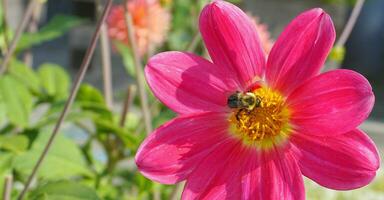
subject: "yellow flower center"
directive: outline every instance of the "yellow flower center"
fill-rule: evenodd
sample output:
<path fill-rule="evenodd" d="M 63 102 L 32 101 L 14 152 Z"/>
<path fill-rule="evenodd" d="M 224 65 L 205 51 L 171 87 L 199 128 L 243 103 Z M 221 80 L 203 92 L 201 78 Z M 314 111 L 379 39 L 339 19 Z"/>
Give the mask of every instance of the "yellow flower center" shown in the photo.
<path fill-rule="evenodd" d="M 262 87 L 251 92 L 259 99 L 260 103 L 256 106 L 250 108 L 240 108 L 234 109 L 233 113 L 229 116 L 229 121 L 231 125 L 231 132 L 238 138 L 242 139 L 244 143 L 250 146 L 255 146 L 262 149 L 269 149 L 276 145 L 283 143 L 287 138 L 291 132 L 291 128 L 289 123 L 290 113 L 285 103 L 285 99 L 281 94 L 266 87 Z"/>

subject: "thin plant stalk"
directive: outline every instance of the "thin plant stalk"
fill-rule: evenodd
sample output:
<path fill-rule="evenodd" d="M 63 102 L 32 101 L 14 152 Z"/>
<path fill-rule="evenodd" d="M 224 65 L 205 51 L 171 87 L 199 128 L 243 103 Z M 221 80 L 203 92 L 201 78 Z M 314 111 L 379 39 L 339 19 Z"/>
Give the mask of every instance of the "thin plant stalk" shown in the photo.
<path fill-rule="evenodd" d="M 1 199 L 6 200 L 11 200 L 12 187 L 13 183 L 13 176 L 11 175 L 5 177 L 3 192 L 3 198 Z"/>
<path fill-rule="evenodd" d="M 128 0 L 125 0 L 125 18 L 126 24 L 128 31 L 129 45 L 130 43 L 133 54 L 134 60 L 134 65 L 136 73 L 136 79 L 140 98 L 141 106 L 142 113 L 144 118 L 145 128 L 147 135 L 149 135 L 152 131 L 152 122 L 151 115 L 148 104 L 148 99 L 146 91 L 142 64 L 139 53 L 138 53 L 136 41 L 135 36 L 135 31 L 134 29 L 132 17 L 128 10 L 127 6 L 128 4 Z M 160 200 L 161 196 L 161 194 L 158 188 L 156 188 L 155 187 L 153 196 L 154 200 Z"/>
<path fill-rule="evenodd" d="M 339 38 L 336 42 L 334 48 L 334 49 L 339 48 L 344 49 L 345 44 L 351 33 L 354 27 L 359 16 L 365 1 L 366 0 L 357 0 L 357 1 L 347 22 Z M 340 61 L 330 60 L 330 62 L 325 66 L 326 67 L 322 70 L 327 71 L 339 68 L 340 66 Z"/>
<path fill-rule="evenodd" d="M 177 200 L 179 199 L 178 196 L 181 192 L 181 191 L 183 188 L 183 183 L 177 183 L 179 184 L 175 185 L 172 191 L 169 199 L 172 200 Z"/>
<path fill-rule="evenodd" d="M 3 22 L 2 20 L 3 25 L 4 29 L 3 27 L 4 33 L 4 39 L 5 49 L 4 53 L 5 55 L 8 50 L 9 44 L 8 32 L 8 28 L 7 11 L 7 3 L 6 1 L 8 0 L 2 0 L 2 9 L 3 17 L 2 15 Z"/>
<path fill-rule="evenodd" d="M 160 114 L 160 110 L 158 108 L 159 103 L 161 102 L 158 101 L 154 101 L 156 102 L 152 102 L 149 108 L 150 109 L 153 116 L 156 116 Z M 142 131 L 143 131 L 144 127 L 144 125 L 143 124 L 139 124 L 136 129 L 136 132 L 139 133 Z M 143 118 L 141 118 L 143 117 L 139 118 L 139 121 L 142 121 Z"/>
<path fill-rule="evenodd" d="M 36 33 L 38 30 L 38 25 L 41 17 L 41 13 L 43 4 L 38 4 L 34 9 L 30 22 L 28 28 L 27 28 L 29 33 Z M 32 67 L 33 63 L 33 54 L 30 48 L 25 52 L 24 57 L 24 62 L 26 65 L 27 66 Z"/>
<path fill-rule="evenodd" d="M 357 0 L 357 1 L 349 18 L 345 27 L 342 32 L 341 36 L 339 38 L 336 43 L 336 46 L 342 47 L 344 46 L 352 31 L 360 14 L 365 1 L 366 0 Z"/>
<path fill-rule="evenodd" d="M 108 35 L 108 27 L 106 23 L 104 22 L 101 28 L 100 45 L 101 54 L 103 82 L 103 90 L 106 103 L 108 107 L 108 108 L 112 109 L 114 104 L 113 99 L 113 94 L 112 73 L 112 67 L 110 45 L 110 41 Z M 100 0 L 96 0 L 98 16 L 99 15 L 101 15 L 102 9 L 103 8 L 101 3 Z"/>
<path fill-rule="evenodd" d="M 40 0 L 30 0 L 22 20 L 18 26 L 17 30 L 7 52 L 6 53 L 2 63 L 0 66 L 0 74 L 2 74 L 6 71 L 8 63 L 10 60 L 13 54 L 16 49 L 18 42 L 20 39 L 22 34 L 26 28 L 31 17 L 33 13 L 34 9 L 40 2 Z"/>
<path fill-rule="evenodd" d="M 139 94 L 141 102 L 141 109 L 143 114 L 145 126 L 146 133 L 148 134 L 152 132 L 152 128 L 151 115 L 148 104 L 148 99 L 145 86 L 145 82 L 143 73 L 143 69 L 139 53 L 138 53 L 133 23 L 132 21 L 132 17 L 128 11 L 127 6 L 127 0 L 125 2 L 125 18 L 128 31 L 129 43 L 131 46 L 133 54 L 134 60 L 134 65 L 136 73 L 136 79 L 138 87 Z"/>
<path fill-rule="evenodd" d="M 135 98 L 136 88 L 135 89 L 134 85 L 129 85 L 128 87 L 126 96 L 124 102 L 123 109 L 120 120 L 120 127 L 124 127 L 125 126 L 126 118 L 127 120 L 127 115 L 133 102 L 134 96 Z"/>
<path fill-rule="evenodd" d="M 108 35 L 108 26 L 104 21 L 101 28 L 100 43 L 100 48 L 102 67 L 103 91 L 106 104 L 109 109 L 113 109 L 113 96 L 112 77 L 111 56 L 110 47 L 110 43 Z M 104 173 L 111 173 L 116 163 L 117 162 L 115 158 L 119 156 L 119 151 L 117 146 L 121 146 L 122 142 L 117 138 L 113 135 L 109 133 L 106 139 L 105 144 L 108 151 L 108 159 L 107 166 Z M 101 1 L 102 0 L 96 0 L 96 12 L 99 17 L 102 12 L 103 7 Z"/>
<path fill-rule="evenodd" d="M 187 46 L 186 51 L 191 52 L 193 52 L 196 48 L 200 40 L 201 39 L 200 34 L 198 31 L 193 37 L 191 41 Z"/>
<path fill-rule="evenodd" d="M 63 110 L 60 115 L 59 120 L 58 120 L 44 149 L 32 171 L 26 183 L 24 188 L 20 194 L 17 200 L 22 200 L 31 185 L 31 183 L 48 153 L 55 139 L 59 132 L 58 132 L 73 103 L 79 89 L 81 83 L 84 78 L 97 44 L 100 35 L 102 24 L 103 24 L 112 5 L 113 0 L 108 0 L 106 4 L 102 15 L 98 22 L 96 30 L 92 38 L 90 45 L 87 50 L 87 51 L 75 80 L 70 93 Z"/>

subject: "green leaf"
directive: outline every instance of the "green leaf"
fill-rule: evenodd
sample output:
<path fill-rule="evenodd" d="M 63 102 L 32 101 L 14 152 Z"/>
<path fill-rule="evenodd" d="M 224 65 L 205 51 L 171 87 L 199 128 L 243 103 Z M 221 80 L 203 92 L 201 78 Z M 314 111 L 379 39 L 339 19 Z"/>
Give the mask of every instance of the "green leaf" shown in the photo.
<path fill-rule="evenodd" d="M 40 81 L 38 75 L 33 71 L 31 67 L 26 66 L 24 63 L 14 59 L 14 60 L 11 61 L 9 71 L 8 71 L 10 75 L 21 83 L 22 83 L 28 88 L 35 94 L 40 93 Z"/>
<path fill-rule="evenodd" d="M 192 3 L 192 1 L 174 1 L 173 8 L 172 25 L 173 29 L 170 33 L 168 37 L 168 45 L 170 49 L 179 50 L 185 50 L 185 48 L 190 42 L 195 35 L 193 34 L 197 32 L 196 27 L 198 17 L 197 14 L 200 9 L 199 1 L 193 1 L 196 3 Z M 191 20 L 184 20 L 189 19 Z"/>
<path fill-rule="evenodd" d="M 23 135 L 11 135 L 9 136 L 0 136 L 0 148 L 3 149 L 13 152 L 17 153 L 21 153 L 25 151 L 28 147 L 29 143 L 29 138 Z"/>
<path fill-rule="evenodd" d="M 66 72 L 61 66 L 54 64 L 46 63 L 41 66 L 38 70 L 39 78 L 40 76 L 40 81 L 47 95 L 55 100 L 59 100 L 64 99 L 68 96 L 69 92 L 70 82 L 70 78 L 68 74 Z"/>
<path fill-rule="evenodd" d="M 0 124 L 2 124 L 7 118 L 6 106 L 3 100 L 2 99 L 1 94 L 0 96 Z"/>
<path fill-rule="evenodd" d="M 52 180 L 67 179 L 73 176 L 77 176 L 81 175 L 91 177 L 92 175 L 87 166 L 81 151 L 77 145 L 71 140 L 62 135 L 58 135 L 54 142 L 50 151 L 45 160 L 38 173 L 38 177 L 44 179 L 48 180 Z M 14 162 L 14 166 L 17 171 L 23 176 L 30 174 L 32 169 L 43 150 L 50 136 L 50 132 L 42 132 L 34 142 L 32 147 L 29 151 L 17 156 Z"/>
<path fill-rule="evenodd" d="M 34 124 L 34 128 L 42 128 L 51 125 L 55 124 L 59 118 L 64 105 L 52 104 L 50 109 L 43 117 L 38 120 L 36 124 Z M 73 105 L 71 111 L 70 111 L 65 119 L 65 122 L 71 122 L 91 118 L 93 115 L 93 113 L 86 111 L 79 111 L 79 109 L 75 109 L 76 105 Z"/>
<path fill-rule="evenodd" d="M 46 25 L 40 29 L 41 30 L 36 33 L 27 33 L 22 36 L 19 42 L 17 47 L 17 51 L 20 51 L 31 48 L 32 46 L 40 44 L 57 38 L 60 37 L 74 27 L 79 25 L 83 23 L 85 21 L 75 16 L 57 15 Z"/>
<path fill-rule="evenodd" d="M 4 24 L 3 25 L 4 19 L 3 21 L 4 14 L 3 9 L 4 11 L 3 4 L 0 4 L 0 24 L 1 26 L 0 27 L 3 28 Z"/>
<path fill-rule="evenodd" d="M 57 182 L 49 183 L 38 188 L 33 192 L 30 199 L 33 200 L 42 200 L 40 199 L 49 200 L 98 200 L 100 199 L 94 189 L 90 188 L 79 183 L 66 181 L 59 181 L 61 182 Z"/>
<path fill-rule="evenodd" d="M 91 117 L 96 118 L 102 118 L 106 120 L 112 121 L 113 117 L 113 113 L 103 104 L 99 104 L 90 102 L 78 102 L 77 104 L 83 109 L 81 110 L 87 111 L 90 115 L 91 113 Z"/>
<path fill-rule="evenodd" d="M 134 61 L 132 52 L 131 48 L 124 44 L 120 42 L 115 42 L 114 44 L 118 51 L 120 55 L 121 55 L 123 59 L 123 63 L 126 71 L 130 76 L 135 77 Z"/>
<path fill-rule="evenodd" d="M 71 108 L 71 109 L 64 122 L 72 122 L 87 119 L 97 118 L 101 117 L 107 119 L 112 119 L 112 112 L 104 105 L 99 104 L 90 102 L 78 102 L 76 101 Z M 39 119 L 35 125 L 34 123 L 34 128 L 42 128 L 46 126 L 52 125 L 57 122 L 63 109 L 65 105 L 65 101 L 58 101 L 50 104 L 49 110 L 44 114 L 44 116 Z"/>
<path fill-rule="evenodd" d="M 228 2 L 230 2 L 234 4 L 238 4 L 242 2 L 242 0 L 228 0 Z"/>
<path fill-rule="evenodd" d="M 76 101 L 87 102 L 92 102 L 96 103 L 105 104 L 105 101 L 103 96 L 99 90 L 88 84 L 82 84 L 79 89 L 79 91 L 76 98 Z"/>
<path fill-rule="evenodd" d="M 1 98 L 4 103 L 6 109 L 6 113 L 8 118 L 10 122 L 16 125 L 23 127 L 27 127 L 29 123 L 29 117 L 32 110 L 33 106 L 32 96 L 26 87 L 12 77 L 8 75 L 0 78 L 0 94 Z"/>
<path fill-rule="evenodd" d="M 6 33 L 5 34 L 4 26 L 0 26 L 0 50 L 3 52 L 7 51 L 10 42 L 10 39 L 14 38 L 13 37 L 13 31 L 9 29 L 9 26 L 8 28 Z M 7 44 L 6 42 L 7 40 Z"/>
<path fill-rule="evenodd" d="M 134 132 L 137 128 L 139 124 L 142 124 L 142 120 L 138 114 L 137 113 L 129 112 L 128 114 L 127 112 L 126 120 L 124 124 L 125 124 L 125 128 L 126 128 L 131 131 Z"/>
<path fill-rule="evenodd" d="M 125 146 L 134 152 L 137 150 L 138 145 L 140 141 L 140 138 L 138 138 L 133 135 L 125 129 L 120 127 L 120 126 L 115 123 L 108 120 L 103 119 L 99 118 L 95 118 L 94 121 L 97 129 L 97 133 L 101 134 L 110 133 L 114 133 L 123 141 Z"/>
<path fill-rule="evenodd" d="M 90 111 L 94 116 L 99 117 L 103 117 L 101 118 L 112 120 L 113 116 L 113 114 L 107 107 L 103 96 L 99 90 L 88 84 L 82 84 L 80 88 L 78 94 L 76 98 L 76 104 L 80 106 L 82 109 L 86 111 Z"/>
<path fill-rule="evenodd" d="M 10 171 L 12 165 L 12 161 L 14 157 L 14 154 L 10 153 L 8 153 L 0 152 L 0 174 L 2 174 L 6 173 Z"/>
<path fill-rule="evenodd" d="M 155 117 L 154 117 L 153 121 L 154 127 L 158 127 L 168 121 L 175 117 L 176 117 L 175 113 L 172 111 L 166 108 L 164 109 L 160 112 L 160 114 Z"/>
<path fill-rule="evenodd" d="M 327 4 L 340 5 L 353 7 L 356 4 L 357 0 L 320 0 L 324 3 Z"/>

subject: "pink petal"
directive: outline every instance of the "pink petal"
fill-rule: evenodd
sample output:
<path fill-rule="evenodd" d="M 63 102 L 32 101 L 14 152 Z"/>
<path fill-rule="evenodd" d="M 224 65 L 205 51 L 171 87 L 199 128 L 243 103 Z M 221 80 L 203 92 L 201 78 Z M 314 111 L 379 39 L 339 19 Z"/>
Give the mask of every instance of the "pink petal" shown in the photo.
<path fill-rule="evenodd" d="M 315 137 L 302 134 L 293 135 L 291 138 L 291 142 L 297 147 L 296 154 L 302 173 L 309 178 L 321 185 L 328 188 L 340 190 L 347 190 L 359 188 L 364 186 L 371 182 L 375 175 L 379 167 L 380 163 L 378 152 L 373 142 L 366 134 L 359 130 L 356 129 L 347 133 L 333 137 Z"/>
<path fill-rule="evenodd" d="M 353 71 L 347 70 L 335 70 L 320 75 L 308 81 L 298 88 L 288 97 L 287 101 L 292 113 L 291 121 L 297 131 L 306 134 L 321 135 L 325 136 L 330 135 L 341 134 L 352 130 L 362 123 L 368 116 L 372 109 L 374 104 L 374 95 L 371 87 L 368 81 L 361 75 Z"/>
<path fill-rule="evenodd" d="M 217 146 L 213 152 L 202 161 L 187 179 L 187 182 L 183 191 L 182 200 L 193 200 L 197 199 L 202 200 L 220 199 L 233 200 L 241 199 L 241 182 L 240 178 L 241 166 L 241 161 L 245 158 L 239 141 L 233 140 L 227 140 L 226 142 Z"/>
<path fill-rule="evenodd" d="M 244 89 L 253 82 L 263 76 L 265 68 L 265 56 L 260 43 L 258 35 L 254 26 L 247 15 L 237 7 L 224 1 L 214 1 L 205 7 L 201 13 L 200 18 L 200 31 L 206 46 L 213 61 L 218 66 L 231 70 L 237 75 L 240 82 Z"/>
<path fill-rule="evenodd" d="M 198 114 L 188 115 L 176 118 L 160 127 L 151 134 L 141 145 L 136 155 L 136 162 L 139 169 L 143 175 L 152 180 L 167 184 L 172 184 L 184 180 L 199 163 L 208 154 L 219 144 L 225 141 L 228 137 L 227 131 L 228 125 L 226 115 L 221 113 L 204 113 Z"/>
<path fill-rule="evenodd" d="M 205 59 L 189 53 L 179 52 L 165 52 L 156 55 L 150 59 L 145 69 L 146 80 L 157 98 L 174 111 L 180 114 L 192 113 L 210 111 L 222 111 L 227 109 L 227 98 L 231 92 L 235 91 L 236 86 L 233 82 L 234 79 L 231 73 L 219 68 Z"/>
<path fill-rule="evenodd" d="M 304 81 L 319 73 L 319 71 L 324 63 L 329 52 L 335 40 L 335 30 L 331 18 L 321 8 L 317 8 L 304 12 L 297 17 L 287 26 L 274 45 L 269 55 L 266 72 L 266 77 L 267 81 L 272 87 L 277 89 L 284 94 L 288 94 Z"/>
<path fill-rule="evenodd" d="M 229 141 L 217 147 L 191 174 L 188 178 L 182 197 L 183 200 L 198 199 L 206 200 L 215 199 L 219 199 L 236 200 L 240 199 L 247 200 L 254 199 L 273 200 L 277 199 L 294 200 L 304 199 L 305 195 L 301 173 L 295 159 L 289 152 L 283 153 L 273 152 L 264 154 L 243 146 L 233 141 Z"/>
<path fill-rule="evenodd" d="M 287 151 L 283 152 L 279 152 L 275 151 L 267 153 L 263 155 L 251 155 L 243 170 L 242 185 L 242 199 L 245 200 L 255 199 L 272 200 L 278 199 L 291 200 L 296 200 L 305 199 L 305 191 L 300 170 L 294 157 L 291 152 Z"/>

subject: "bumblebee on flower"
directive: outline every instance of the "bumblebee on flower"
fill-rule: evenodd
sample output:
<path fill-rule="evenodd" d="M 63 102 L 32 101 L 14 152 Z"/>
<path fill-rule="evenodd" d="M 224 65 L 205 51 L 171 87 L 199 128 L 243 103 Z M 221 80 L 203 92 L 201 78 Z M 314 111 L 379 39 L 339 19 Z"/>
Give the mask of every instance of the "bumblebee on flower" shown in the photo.
<path fill-rule="evenodd" d="M 156 55 L 150 59 L 145 69 L 147 82 L 156 96 L 179 116 L 155 130 L 142 144 L 136 156 L 136 163 L 143 175 L 153 180 L 166 184 L 173 184 L 187 180 L 181 199 L 306 199 L 302 176 L 303 175 L 328 188 L 340 190 L 347 190 L 362 187 L 372 181 L 379 166 L 379 158 L 377 150 L 371 139 L 363 132 L 357 128 L 368 116 L 374 104 L 374 97 L 370 84 L 361 74 L 348 70 L 336 70 L 321 74 L 319 73 L 335 40 L 335 32 L 333 24 L 328 14 L 318 8 L 304 12 L 294 19 L 285 29 L 273 46 L 268 56 L 265 55 L 254 27 L 250 19 L 237 7 L 224 1 L 214 1 L 206 6 L 201 13 L 199 23 L 202 36 L 213 62 L 187 52 L 166 52 Z"/>

